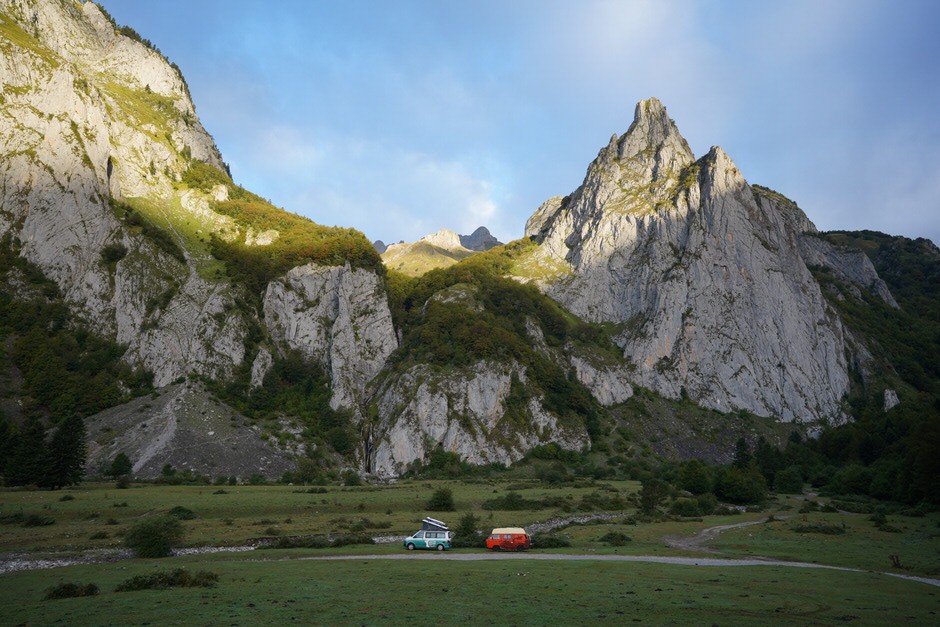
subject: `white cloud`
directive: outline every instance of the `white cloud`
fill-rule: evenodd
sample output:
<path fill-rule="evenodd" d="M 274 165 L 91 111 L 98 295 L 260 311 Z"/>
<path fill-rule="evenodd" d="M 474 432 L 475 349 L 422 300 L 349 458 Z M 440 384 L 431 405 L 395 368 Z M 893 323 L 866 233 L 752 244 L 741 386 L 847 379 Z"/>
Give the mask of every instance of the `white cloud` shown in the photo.
<path fill-rule="evenodd" d="M 289 210 L 309 217 L 322 224 L 348 226 L 362 230 L 371 239 L 412 241 L 445 227 L 466 234 L 482 224 L 501 237 L 513 237 L 517 235 L 508 231 L 493 184 L 462 161 L 411 151 L 375 140 L 352 137 L 326 137 L 307 130 L 280 125 L 260 129 L 232 160 L 238 164 L 237 172 L 251 173 L 251 179 L 244 181 L 252 190 Z"/>

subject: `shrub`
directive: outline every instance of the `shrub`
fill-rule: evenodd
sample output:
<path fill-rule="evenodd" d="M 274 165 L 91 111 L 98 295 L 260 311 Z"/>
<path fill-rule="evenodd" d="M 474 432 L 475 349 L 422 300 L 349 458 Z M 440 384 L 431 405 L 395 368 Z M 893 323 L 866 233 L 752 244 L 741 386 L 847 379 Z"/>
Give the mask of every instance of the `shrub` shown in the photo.
<path fill-rule="evenodd" d="M 563 537 L 550 534 L 536 534 L 532 536 L 531 541 L 532 546 L 536 548 L 563 548 L 570 547 L 571 545 L 570 541 Z"/>
<path fill-rule="evenodd" d="M 94 596 L 99 594 L 99 589 L 97 585 L 93 583 L 86 584 L 68 583 L 62 583 L 47 589 L 43 600 L 50 600 L 79 597 Z"/>
<path fill-rule="evenodd" d="M 367 545 L 376 544 L 373 538 L 367 534 L 359 533 L 357 534 L 345 534 L 335 537 L 331 542 L 331 546 L 335 547 L 339 547 L 351 545 Z"/>
<path fill-rule="evenodd" d="M 276 543 L 272 545 L 272 548 L 279 549 L 308 548 L 318 549 L 327 548 L 331 546 L 329 539 L 324 536 L 294 536 L 292 537 L 283 537 L 278 539 Z"/>
<path fill-rule="evenodd" d="M 441 488 L 436 490 L 425 506 L 431 511 L 456 511 L 456 507 L 454 503 L 452 492 L 449 488 Z"/>
<path fill-rule="evenodd" d="M 543 506 L 540 501 L 530 500 L 524 498 L 516 492 L 508 492 L 505 496 L 485 501 L 482 505 L 483 510 L 515 511 L 528 510 L 540 510 Z"/>
<path fill-rule="evenodd" d="M 158 516 L 144 519 L 135 524 L 128 532 L 125 538 L 125 546 L 133 550 L 138 557 L 149 558 L 167 557 L 171 554 L 173 546 L 183 538 L 183 529 L 179 519 L 169 516 Z"/>
<path fill-rule="evenodd" d="M 61 502 L 65 502 L 74 500 L 75 497 L 69 494 L 66 494 L 59 498 L 60 503 Z"/>
<path fill-rule="evenodd" d="M 815 523 L 807 523 L 795 525 L 791 527 L 791 530 L 797 533 L 814 533 L 830 535 L 843 535 L 846 531 L 844 524 L 843 526 L 819 522 Z"/>
<path fill-rule="evenodd" d="M 631 542 L 632 538 L 621 532 L 610 532 L 599 538 L 599 541 L 607 543 L 613 546 L 624 546 L 627 542 Z"/>
<path fill-rule="evenodd" d="M 197 517 L 195 513 L 191 510 L 185 507 L 181 506 L 175 506 L 168 512 L 168 516 L 174 517 L 179 520 L 191 520 Z"/>
<path fill-rule="evenodd" d="M 139 575 L 124 581 L 116 587 L 115 592 L 136 591 L 150 589 L 164 589 L 176 587 L 214 587 L 219 579 L 218 574 L 208 571 L 201 571 L 191 572 L 181 568 L 170 571 L 160 572 L 149 575 Z"/>
<path fill-rule="evenodd" d="M 774 489 L 778 492 L 786 494 L 798 494 L 802 493 L 803 485 L 803 479 L 801 469 L 797 466 L 790 466 L 774 474 Z"/>
<path fill-rule="evenodd" d="M 114 458 L 108 470 L 107 474 L 112 477 L 119 477 L 130 474 L 134 468 L 129 458 L 124 452 L 120 452 Z"/>
<path fill-rule="evenodd" d="M 471 513 L 467 513 L 459 519 L 458 524 L 454 531 L 454 538 L 452 543 L 455 548 L 485 548 L 485 536 L 480 531 L 478 526 L 481 521 L 480 518 Z"/>
<path fill-rule="evenodd" d="M 669 512 L 674 515 L 685 517 L 696 517 L 701 515 L 700 512 L 697 500 L 691 499 L 677 499 L 670 507 Z"/>

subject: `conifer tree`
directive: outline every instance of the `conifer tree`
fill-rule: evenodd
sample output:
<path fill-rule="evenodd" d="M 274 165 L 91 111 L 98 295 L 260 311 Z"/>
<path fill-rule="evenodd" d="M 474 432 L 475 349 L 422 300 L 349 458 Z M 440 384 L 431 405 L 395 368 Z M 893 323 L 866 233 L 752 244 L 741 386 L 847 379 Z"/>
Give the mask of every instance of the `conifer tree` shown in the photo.
<path fill-rule="evenodd" d="M 40 421 L 34 417 L 30 417 L 18 432 L 14 433 L 9 444 L 9 452 L 4 473 L 6 485 L 18 485 L 39 484 L 45 474 L 45 467 L 48 460 L 48 454 L 45 442 L 45 431 Z"/>
<path fill-rule="evenodd" d="M 85 429 L 83 420 L 78 414 L 73 414 L 62 422 L 56 431 L 49 445 L 48 459 L 41 485 L 55 489 L 79 483 L 84 475 L 84 467 L 86 454 L 85 435 Z"/>

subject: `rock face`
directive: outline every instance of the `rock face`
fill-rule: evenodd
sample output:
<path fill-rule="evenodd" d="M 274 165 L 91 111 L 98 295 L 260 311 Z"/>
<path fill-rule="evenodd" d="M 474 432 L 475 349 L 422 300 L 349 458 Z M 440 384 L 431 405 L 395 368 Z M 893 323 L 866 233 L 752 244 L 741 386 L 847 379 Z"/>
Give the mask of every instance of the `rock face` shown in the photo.
<path fill-rule="evenodd" d="M 460 244 L 465 248 L 475 251 L 485 251 L 502 244 L 490 233 L 486 227 L 480 226 L 470 235 L 459 235 Z"/>
<path fill-rule="evenodd" d="M 568 197 L 549 199 L 529 220 L 525 232 L 541 244 L 535 255 L 549 265 L 563 265 L 569 272 L 540 283 L 545 291 L 585 320 L 621 324 L 617 341 L 635 367 L 634 380 L 671 398 L 685 395 L 704 406 L 725 411 L 742 409 L 788 421 L 842 420 L 841 402 L 849 384 L 843 328 L 836 314 L 829 308 L 800 251 L 806 246 L 802 232 L 816 230 L 798 207 L 777 194 L 748 184 L 730 158 L 717 146 L 697 161 L 660 102 L 652 99 L 638 103 L 633 124 L 624 136 L 614 136 L 590 166 L 583 184 Z"/>
<path fill-rule="evenodd" d="M 525 369 L 516 363 L 479 362 L 472 367 L 444 374 L 424 365 L 414 366 L 398 376 L 388 377 L 379 387 L 374 397 L 380 419 L 368 444 L 367 470 L 379 476 L 397 476 L 414 460 L 424 460 L 438 446 L 472 464 L 498 463 L 507 465 L 517 460 L 536 445 L 553 442 L 566 449 L 579 450 L 590 441 L 581 425 L 564 425 L 557 417 L 543 409 L 538 398 L 529 398 L 524 408 L 525 419 L 518 422 L 506 417 L 506 406 L 514 387 L 525 383 Z"/>
<path fill-rule="evenodd" d="M 39 266 L 96 328 L 130 347 L 126 358 L 152 370 L 159 387 L 190 371 L 217 376 L 228 372 L 243 359 L 243 323 L 231 310 L 227 289 L 198 275 L 190 258 L 175 259 L 124 223 L 110 206 L 110 198 L 168 198 L 174 194 L 174 182 L 188 166 L 181 154 L 218 166 L 222 163 L 213 141 L 199 123 L 182 76 L 158 53 L 119 33 L 92 2 L 0 0 L 0 18 L 5 35 L 0 38 L 0 81 L 4 85 L 3 114 L 0 118 L 0 232 L 20 239 L 22 255 Z M 110 268 L 102 260 L 102 250 L 108 245 L 124 247 L 128 253 Z"/>
<path fill-rule="evenodd" d="M 290 270 L 284 277 L 269 283 L 264 299 L 265 323 L 273 340 L 286 348 L 298 351 L 308 358 L 318 361 L 330 375 L 332 383 L 331 406 L 335 409 L 342 407 L 352 408 L 357 404 L 365 387 L 383 367 L 388 357 L 398 346 L 387 301 L 376 274 L 364 270 L 347 267 L 326 267 L 309 264 Z"/>

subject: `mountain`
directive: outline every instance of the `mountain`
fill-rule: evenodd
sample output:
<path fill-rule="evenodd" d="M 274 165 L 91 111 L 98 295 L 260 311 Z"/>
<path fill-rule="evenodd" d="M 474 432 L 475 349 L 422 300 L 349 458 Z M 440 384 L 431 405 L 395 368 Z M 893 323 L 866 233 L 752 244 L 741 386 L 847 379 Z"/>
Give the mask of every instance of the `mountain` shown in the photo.
<path fill-rule="evenodd" d="M 480 226 L 471 235 L 460 235 L 460 244 L 465 248 L 480 252 L 488 250 L 496 246 L 503 245 L 489 231 L 486 227 Z"/>
<path fill-rule="evenodd" d="M 433 269 L 447 267 L 473 254 L 474 250 L 464 247 L 462 243 L 465 236 L 461 236 L 450 230 L 443 229 L 433 234 L 428 235 L 413 243 L 402 243 L 388 245 L 382 254 L 382 259 L 387 268 L 412 276 L 418 276 Z"/>
<path fill-rule="evenodd" d="M 229 386 L 228 400 L 257 417 L 266 411 L 264 395 L 255 395 L 250 406 L 242 401 L 299 353 L 312 365 L 308 380 L 324 381 L 331 393 L 307 403 L 308 414 L 351 405 L 366 381 L 397 344 L 381 282 L 381 259 L 361 233 L 347 229 L 327 228 L 281 210 L 232 182 L 214 142 L 199 122 L 183 76 L 153 46 L 128 27 L 118 27 L 98 5 L 67 0 L 0 0 L 0 79 L 4 86 L 0 124 L 0 232 L 9 262 L 3 268 L 3 295 L 16 307 L 68 312 L 68 326 L 53 337 L 44 328 L 25 333 L 30 319 L 24 314 L 11 321 L 24 330 L 6 337 L 13 345 L 11 383 L 28 375 L 18 394 L 40 391 L 47 396 L 23 420 L 38 418 L 54 425 L 77 407 L 70 399 L 93 385 L 65 364 L 69 388 L 53 392 L 41 368 L 30 366 L 29 356 L 40 344 L 69 345 L 91 333 L 112 345 L 100 358 L 113 373 L 105 407 L 142 390 L 119 366 L 123 364 L 145 374 L 159 397 L 173 382 Z M 145 458 L 135 459 L 135 473 L 158 467 L 172 456 L 169 436 L 183 420 L 181 401 L 144 407 L 119 429 L 90 418 L 89 438 L 105 444 L 89 465 L 94 468 L 131 443 L 134 424 L 147 424 L 156 439 Z M 338 418 L 309 426 L 301 451 L 317 449 Z M 254 439 L 293 428 L 283 414 L 272 423 L 258 426 Z M 194 450 L 188 466 L 197 472 L 226 472 L 226 468 L 200 462 Z M 258 465 L 257 472 L 272 474 L 272 466 Z"/>
<path fill-rule="evenodd" d="M 383 261 L 388 268 L 412 276 L 418 276 L 432 269 L 447 267 L 476 252 L 482 252 L 503 244 L 491 235 L 486 227 L 480 226 L 470 235 L 459 235 L 452 231 L 445 229 L 424 237 L 416 242 L 386 245 L 380 239 L 373 244 L 382 257 Z"/>
<path fill-rule="evenodd" d="M 576 191 L 544 202 L 527 222 L 525 238 L 499 246 L 482 226 L 469 237 L 444 230 L 411 244 L 390 245 L 383 255 L 357 230 L 326 227 L 277 207 L 234 183 L 212 139 L 201 125 L 180 72 L 132 28 L 118 26 L 96 4 L 67 0 L 0 0 L 0 318 L 0 469 L 7 483 L 30 483 L 19 464 L 42 436 L 84 417 L 90 473 L 98 473 L 125 451 L 138 477 L 158 477 L 168 465 L 192 477 L 302 474 L 305 481 L 355 470 L 386 478 L 426 467 L 460 473 L 470 465 L 525 463 L 574 466 L 585 477 L 646 474 L 654 457 L 729 461 L 739 437 L 782 445 L 794 431 L 814 434 L 819 477 L 843 464 L 849 479 L 867 478 L 861 492 L 884 496 L 900 485 L 906 502 L 935 497 L 938 381 L 938 252 L 933 243 L 865 232 L 819 233 L 797 204 L 769 188 L 750 184 L 720 147 L 697 159 L 660 103 L 655 98 L 637 104 L 632 126 L 601 149 Z"/>
<path fill-rule="evenodd" d="M 741 410 L 794 422 L 843 422 L 856 344 L 833 307 L 829 305 L 811 271 L 811 263 L 836 269 L 847 279 L 891 302 L 891 296 L 865 255 L 842 252 L 813 236 L 817 230 L 796 204 L 774 191 L 748 183 L 730 157 L 718 146 L 697 160 L 660 102 L 654 98 L 638 103 L 632 125 L 623 136 L 613 136 L 589 167 L 583 184 L 568 196 L 548 200 L 528 221 L 525 234 L 540 243 L 527 264 L 554 269 L 538 282 L 544 291 L 585 320 L 616 324 L 616 338 L 637 382 L 671 398 L 688 398 L 701 405 L 723 411 Z"/>

